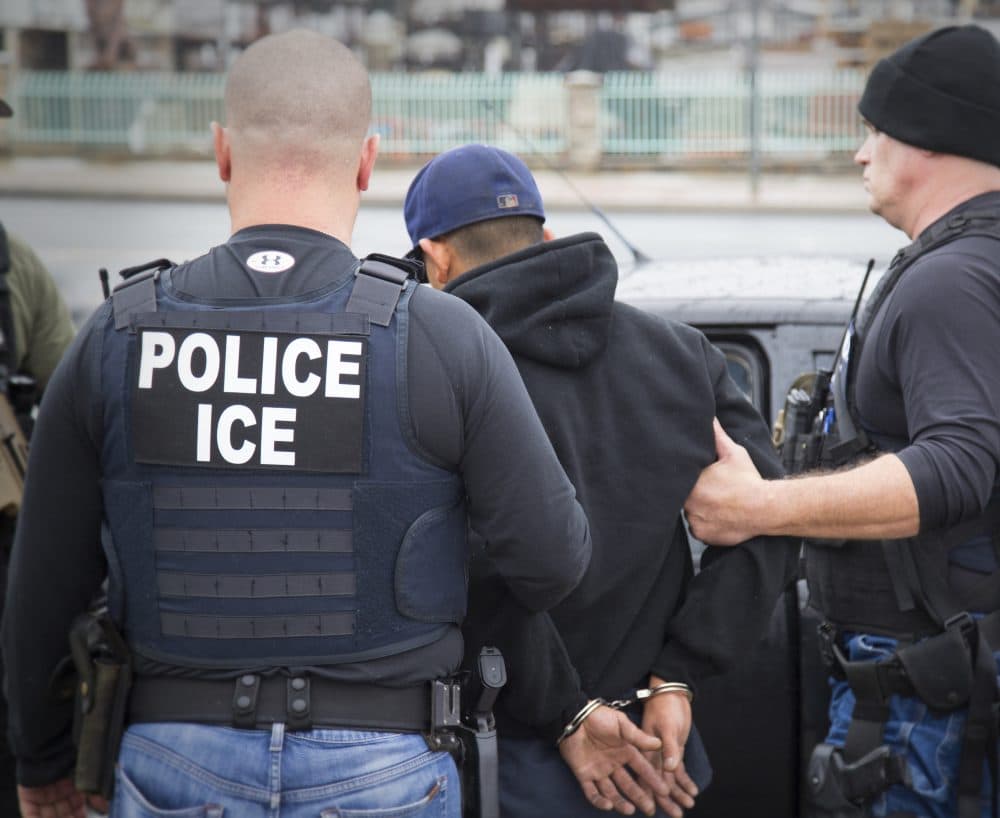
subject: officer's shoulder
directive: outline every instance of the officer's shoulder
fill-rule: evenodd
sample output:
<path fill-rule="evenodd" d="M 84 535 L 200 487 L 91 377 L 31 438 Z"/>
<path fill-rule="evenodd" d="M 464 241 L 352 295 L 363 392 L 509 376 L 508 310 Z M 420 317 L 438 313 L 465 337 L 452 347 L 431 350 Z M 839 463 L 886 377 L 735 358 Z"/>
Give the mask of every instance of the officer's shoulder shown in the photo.
<path fill-rule="evenodd" d="M 924 293 L 930 292 L 953 293 L 960 289 L 955 286 L 958 278 L 980 278 L 985 271 L 988 279 L 1000 278 L 1000 240 L 991 236 L 967 236 L 934 249 L 918 257 L 904 276 L 904 282 L 909 279 L 909 285 L 904 291 Z"/>
<path fill-rule="evenodd" d="M 488 326 L 483 318 L 464 300 L 451 294 L 437 290 L 428 285 L 418 285 L 411 300 L 410 310 L 414 317 L 422 322 L 434 322 L 435 327 L 442 324 L 453 329 L 481 329 Z"/>

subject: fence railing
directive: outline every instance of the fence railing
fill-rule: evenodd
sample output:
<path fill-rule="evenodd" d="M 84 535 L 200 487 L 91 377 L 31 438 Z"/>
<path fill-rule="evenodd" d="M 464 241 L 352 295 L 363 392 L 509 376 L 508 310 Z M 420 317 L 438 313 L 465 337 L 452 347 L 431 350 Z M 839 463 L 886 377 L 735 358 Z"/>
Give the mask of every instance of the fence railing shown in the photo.
<path fill-rule="evenodd" d="M 675 163 L 688 159 L 745 158 L 755 146 L 760 158 L 795 159 L 851 155 L 863 133 L 855 108 L 865 78 L 859 70 L 841 69 L 821 71 L 760 71 L 756 83 L 756 134 L 750 133 L 752 88 L 746 73 L 735 71 L 635 73 L 610 73 L 596 89 L 599 115 L 591 126 L 601 157 Z M 107 151 L 139 156 L 210 154 L 209 121 L 222 119 L 223 76 L 212 74 L 19 72 L 9 93 L 17 115 L 10 121 L 9 137 L 15 148 Z M 478 141 L 499 145 L 522 154 L 564 159 L 572 138 L 565 75 L 547 74 L 375 74 L 373 129 L 382 134 L 382 154 L 391 157 L 424 157 L 465 142 Z"/>
<path fill-rule="evenodd" d="M 750 120 L 752 94 L 749 77 L 740 71 L 714 71 L 698 73 L 614 73 L 605 76 L 602 94 L 602 144 L 605 155 L 657 155 L 670 159 L 746 155 L 752 148 Z M 838 70 L 795 72 L 760 72 L 757 77 L 757 142 L 763 156 L 794 158 L 852 152 L 857 149 L 863 130 L 856 109 L 865 78 L 861 70 Z"/>

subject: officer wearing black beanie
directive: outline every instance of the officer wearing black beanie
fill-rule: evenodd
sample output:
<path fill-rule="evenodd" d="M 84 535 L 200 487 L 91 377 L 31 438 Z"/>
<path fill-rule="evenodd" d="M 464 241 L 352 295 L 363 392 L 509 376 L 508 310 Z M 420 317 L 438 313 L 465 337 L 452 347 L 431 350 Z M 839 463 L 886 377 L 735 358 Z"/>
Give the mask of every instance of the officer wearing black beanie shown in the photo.
<path fill-rule="evenodd" d="M 1000 653 L 1000 370 L 996 357 L 1000 339 L 1000 44 L 986 29 L 969 25 L 939 29 L 908 43 L 873 68 L 858 108 L 870 132 L 856 155 L 872 210 L 910 237 L 850 323 L 832 373 L 817 378 L 817 412 L 806 451 L 815 452 L 807 475 L 795 480 L 761 480 L 742 447 L 718 431 L 718 461 L 703 472 L 684 509 L 697 537 L 720 546 L 763 534 L 803 535 L 810 602 L 827 618 L 820 637 L 833 676 L 829 734 L 812 755 L 807 779 L 809 818 L 997 818 Z"/>
<path fill-rule="evenodd" d="M 1000 165 L 1000 55 L 1000 44 L 993 35 L 979 26 L 967 25 L 939 29 L 910 42 L 888 57 L 879 61 L 869 76 L 859 107 L 860 114 L 874 127 L 907 144 L 938 152 L 973 158 L 995 165 Z"/>

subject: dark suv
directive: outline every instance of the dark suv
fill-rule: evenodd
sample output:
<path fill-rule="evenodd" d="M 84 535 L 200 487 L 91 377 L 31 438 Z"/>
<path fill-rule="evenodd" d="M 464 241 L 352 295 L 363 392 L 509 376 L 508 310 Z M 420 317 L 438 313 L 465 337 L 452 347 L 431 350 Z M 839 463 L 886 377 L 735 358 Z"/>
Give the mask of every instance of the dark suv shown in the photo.
<path fill-rule="evenodd" d="M 830 367 L 863 278 L 865 265 L 861 260 L 818 258 L 770 258 L 644 264 L 622 272 L 617 298 L 650 312 L 697 326 L 726 354 L 732 376 L 765 418 L 773 424 L 789 387 L 800 374 Z M 797 818 L 801 813 L 803 770 L 813 746 L 822 739 L 826 732 L 827 681 L 817 648 L 816 629 L 820 619 L 808 606 L 803 582 L 785 592 L 774 612 L 768 633 L 729 674 L 702 683 L 694 703 L 694 716 L 710 754 L 716 777 L 689 815 L 705 818 Z"/>

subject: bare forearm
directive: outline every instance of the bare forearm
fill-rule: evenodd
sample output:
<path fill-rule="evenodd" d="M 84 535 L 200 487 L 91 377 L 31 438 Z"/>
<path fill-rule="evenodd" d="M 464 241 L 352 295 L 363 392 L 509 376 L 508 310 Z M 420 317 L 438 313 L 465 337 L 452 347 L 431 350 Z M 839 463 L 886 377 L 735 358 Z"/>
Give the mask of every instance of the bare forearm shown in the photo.
<path fill-rule="evenodd" d="M 737 545 L 760 535 L 841 539 L 887 539 L 911 536 L 919 532 L 920 516 L 916 491 L 905 465 L 897 456 L 890 454 L 849 470 L 785 480 L 766 480 L 761 477 L 745 449 L 732 441 L 716 421 L 715 426 L 717 461 L 703 470 L 685 505 L 686 518 L 695 536 L 710 545 Z"/>
<path fill-rule="evenodd" d="M 918 533 L 920 521 L 917 496 L 909 473 L 899 458 L 890 454 L 849 470 L 791 479 L 767 482 L 757 514 L 762 534 L 854 539 L 888 539 L 912 536 Z"/>

